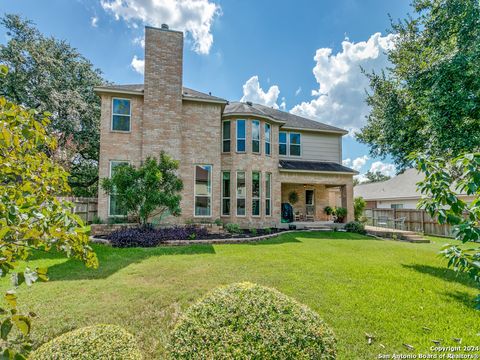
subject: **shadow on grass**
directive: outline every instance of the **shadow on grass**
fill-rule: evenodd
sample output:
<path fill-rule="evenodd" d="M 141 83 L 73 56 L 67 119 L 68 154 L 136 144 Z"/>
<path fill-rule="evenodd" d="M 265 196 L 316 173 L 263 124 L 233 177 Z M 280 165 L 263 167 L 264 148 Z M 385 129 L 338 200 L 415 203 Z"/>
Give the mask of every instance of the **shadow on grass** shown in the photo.
<path fill-rule="evenodd" d="M 445 294 L 446 296 L 451 298 L 461 303 L 465 306 L 471 309 L 475 308 L 475 302 L 474 297 L 472 297 L 469 293 L 461 291 L 457 291 L 453 292 L 449 292 Z"/>
<path fill-rule="evenodd" d="M 451 269 L 444 267 L 437 267 L 426 265 L 414 264 L 408 265 L 402 264 L 402 268 L 411 269 L 421 273 L 436 277 L 447 281 L 452 282 L 458 283 L 472 288 L 478 288 L 478 287 L 473 280 L 469 278 L 466 274 L 457 272 Z"/>
<path fill-rule="evenodd" d="M 198 245 L 167 247 L 143 248 L 113 248 L 109 246 L 101 245 L 92 245 L 96 253 L 99 261 L 99 269 L 89 269 L 80 260 L 70 259 L 62 263 L 48 267 L 48 274 L 51 281 L 101 279 L 106 278 L 120 270 L 132 264 L 141 262 L 151 257 L 161 256 L 184 255 L 211 254 L 216 254 L 212 245 Z M 62 254 L 56 253 L 56 257 L 63 258 Z M 42 252 L 37 257 L 42 259 Z"/>
<path fill-rule="evenodd" d="M 258 246 L 259 245 L 274 245 L 286 243 L 300 243 L 301 241 L 297 239 L 298 235 L 296 234 L 281 234 L 277 237 L 269 238 L 264 240 L 260 240 L 253 242 L 245 243 L 245 244 Z"/>

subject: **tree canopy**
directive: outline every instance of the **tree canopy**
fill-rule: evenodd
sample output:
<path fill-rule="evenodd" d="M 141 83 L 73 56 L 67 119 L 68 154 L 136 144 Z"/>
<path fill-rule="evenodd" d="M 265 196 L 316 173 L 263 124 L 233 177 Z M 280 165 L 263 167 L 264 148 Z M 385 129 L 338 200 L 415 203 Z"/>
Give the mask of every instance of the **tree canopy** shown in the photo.
<path fill-rule="evenodd" d="M 369 145 L 372 157 L 383 157 L 390 154 L 399 170 L 412 166 L 412 162 L 408 155 L 413 151 L 427 152 L 433 155 L 451 154 L 452 157 L 463 152 L 476 151 L 480 148 L 480 57 L 480 6 L 478 0 L 414 0 L 412 4 L 415 15 L 397 22 L 392 22 L 392 31 L 395 35 L 394 48 L 387 53 L 392 66 L 380 73 L 367 74 L 370 80 L 371 93 L 367 94 L 367 103 L 372 107 L 366 124 L 356 136 L 359 141 Z"/>
<path fill-rule="evenodd" d="M 63 154 L 64 165 L 70 172 L 69 183 L 75 195 L 82 196 L 94 196 L 97 190 L 98 168 L 100 102 L 92 87 L 104 84 L 101 72 L 76 50 L 65 41 L 45 36 L 39 32 L 32 22 L 15 15 L 5 15 L 0 22 L 5 27 L 8 38 L 6 45 L 0 45 L 0 62 L 8 66 L 9 71 L 6 77 L 0 79 L 0 95 L 11 101 L 26 107 L 36 109 L 40 115 L 44 111 L 51 112 L 51 121 L 48 126 L 49 132 L 57 137 L 59 146 Z"/>

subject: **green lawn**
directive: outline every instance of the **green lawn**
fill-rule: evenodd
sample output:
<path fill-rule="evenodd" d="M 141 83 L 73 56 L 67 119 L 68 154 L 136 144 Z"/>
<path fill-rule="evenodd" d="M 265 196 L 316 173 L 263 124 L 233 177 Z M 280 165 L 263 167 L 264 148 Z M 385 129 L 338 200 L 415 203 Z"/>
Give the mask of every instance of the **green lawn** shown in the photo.
<path fill-rule="evenodd" d="M 38 314 L 33 331 L 37 343 L 42 342 L 70 329 L 94 323 L 107 323 L 120 324 L 136 336 L 148 359 L 161 358 L 164 353 L 169 331 L 180 313 L 191 303 L 216 286 L 241 281 L 249 281 L 275 288 L 311 307 L 335 330 L 339 345 L 339 359 L 374 359 L 379 353 L 406 352 L 401 343 L 413 344 L 416 351 L 428 351 L 433 339 L 445 339 L 443 345 L 456 345 L 452 338 L 462 338 L 465 345 L 480 345 L 480 312 L 473 310 L 473 299 L 479 291 L 469 279 L 445 268 L 445 262 L 436 255 L 446 240 L 435 238 L 431 244 L 415 244 L 377 240 L 353 234 L 299 232 L 256 244 L 220 245 L 204 245 L 142 249 L 115 249 L 100 245 L 94 245 L 101 264 L 99 270 L 87 270 L 80 263 L 62 258 L 54 254 L 41 254 L 29 266 L 49 266 L 50 282 L 37 284 L 19 292 L 20 302 L 28 304 Z M 367 345 L 365 332 L 376 335 L 375 344 Z"/>

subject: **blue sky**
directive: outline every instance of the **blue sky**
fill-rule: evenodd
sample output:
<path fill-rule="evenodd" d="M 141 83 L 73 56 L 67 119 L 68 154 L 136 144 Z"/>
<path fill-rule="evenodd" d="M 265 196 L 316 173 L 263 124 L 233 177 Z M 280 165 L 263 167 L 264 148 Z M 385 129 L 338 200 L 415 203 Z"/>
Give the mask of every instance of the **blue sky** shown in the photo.
<path fill-rule="evenodd" d="M 366 82 L 360 71 L 360 66 L 369 70 L 382 68 L 388 65 L 384 52 L 391 46 L 391 37 L 386 36 L 389 25 L 388 13 L 395 19 L 404 17 L 409 10 L 408 1 L 390 0 L 316 0 L 276 1 L 224 0 L 18 0 L 0 0 L 3 13 L 17 13 L 34 21 L 43 33 L 66 40 L 102 70 L 106 79 L 116 83 L 142 83 L 144 78 L 141 73 L 143 26 L 147 24 L 157 26 L 165 22 L 172 28 L 186 31 L 184 58 L 184 85 L 231 100 L 253 100 L 351 130 L 361 127 L 368 110 L 363 101 Z M 387 159 L 369 159 L 367 147 L 355 141 L 352 136 L 345 136 L 343 157 L 346 163 L 363 173 L 372 168 L 388 173 L 395 171 Z M 0 41 L 6 42 L 5 29 L 0 29 Z"/>

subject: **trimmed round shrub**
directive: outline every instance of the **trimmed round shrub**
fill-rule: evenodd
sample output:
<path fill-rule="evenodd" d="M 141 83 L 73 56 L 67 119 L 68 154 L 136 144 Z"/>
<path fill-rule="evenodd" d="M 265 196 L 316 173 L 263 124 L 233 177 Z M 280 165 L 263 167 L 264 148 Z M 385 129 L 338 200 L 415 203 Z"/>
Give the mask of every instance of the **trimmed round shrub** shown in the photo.
<path fill-rule="evenodd" d="M 122 327 L 114 325 L 96 325 L 78 329 L 61 335 L 46 343 L 41 346 L 29 356 L 28 360 L 70 360 L 74 359 L 91 360 L 102 359 L 117 360 L 137 360 L 142 359 L 141 353 L 137 346 L 135 338 Z"/>
<path fill-rule="evenodd" d="M 237 283 L 215 289 L 194 305 L 190 307 L 180 319 L 173 330 L 169 347 L 170 356 L 175 359 L 204 359 L 208 358 L 223 359 L 336 359 L 336 342 L 333 332 L 314 311 L 276 290 L 250 283 Z"/>
<path fill-rule="evenodd" d="M 346 224 L 345 223 L 344 229 L 348 232 L 356 233 L 365 235 L 368 232 L 366 232 L 364 224 L 358 221 L 352 221 Z"/>

